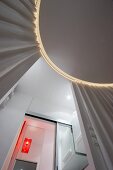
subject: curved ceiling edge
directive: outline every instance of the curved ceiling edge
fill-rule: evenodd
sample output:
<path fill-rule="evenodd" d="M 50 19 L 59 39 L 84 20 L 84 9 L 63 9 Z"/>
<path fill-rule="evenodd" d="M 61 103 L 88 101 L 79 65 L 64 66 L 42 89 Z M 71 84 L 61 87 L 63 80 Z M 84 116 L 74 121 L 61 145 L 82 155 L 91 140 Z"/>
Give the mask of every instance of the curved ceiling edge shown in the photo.
<path fill-rule="evenodd" d="M 105 87 L 113 87 L 113 83 L 107 84 L 95 83 L 82 80 L 72 76 L 68 74 L 55 65 L 49 57 L 47 53 L 46 52 L 41 39 L 40 30 L 40 26 L 39 21 L 40 23 L 39 19 L 40 21 L 40 8 L 41 0 L 37 0 L 35 1 L 36 5 L 36 10 L 35 14 L 36 20 L 34 22 L 36 27 L 35 28 L 36 37 L 37 41 L 39 44 L 40 48 L 40 52 L 42 56 L 49 65 L 50 66 L 58 73 L 67 79 L 75 83 L 82 84 L 90 86 Z"/>

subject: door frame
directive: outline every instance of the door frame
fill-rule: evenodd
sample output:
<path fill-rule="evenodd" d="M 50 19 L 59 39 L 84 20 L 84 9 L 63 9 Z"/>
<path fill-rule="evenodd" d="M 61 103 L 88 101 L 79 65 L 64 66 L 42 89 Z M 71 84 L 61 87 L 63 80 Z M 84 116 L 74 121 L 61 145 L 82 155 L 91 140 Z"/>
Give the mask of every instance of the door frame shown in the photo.
<path fill-rule="evenodd" d="M 46 121 L 55 123 L 56 124 L 55 135 L 55 153 L 54 166 L 54 170 L 60 170 L 59 165 L 58 157 L 59 153 L 59 149 L 58 145 L 59 141 L 58 143 L 59 139 L 58 128 L 59 124 L 64 124 L 62 125 L 70 126 L 72 129 L 72 124 L 65 122 L 67 121 L 60 120 L 62 121 L 56 120 L 55 120 L 52 118 L 48 116 L 37 113 L 39 114 L 35 115 L 31 112 L 28 113 L 25 113 L 25 116 L 36 118 L 41 119 Z M 74 146 L 75 148 L 75 144 L 74 142 Z"/>

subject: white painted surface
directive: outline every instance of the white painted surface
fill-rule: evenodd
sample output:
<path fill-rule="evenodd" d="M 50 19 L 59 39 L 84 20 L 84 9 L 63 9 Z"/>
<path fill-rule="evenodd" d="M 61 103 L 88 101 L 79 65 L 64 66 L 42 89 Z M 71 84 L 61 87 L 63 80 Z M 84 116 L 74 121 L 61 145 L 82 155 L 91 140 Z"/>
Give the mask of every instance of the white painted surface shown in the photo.
<path fill-rule="evenodd" d="M 24 114 L 26 111 L 28 106 L 31 99 L 31 97 L 22 95 L 23 94 L 16 93 L 8 102 L 6 106 L 2 109 L 0 111 L 0 169 L 1 169 L 4 162 L 7 156 L 14 139 L 18 132 L 18 130 L 20 127 L 22 123 L 24 118 Z"/>
<path fill-rule="evenodd" d="M 68 126 L 62 124 L 59 124 L 58 129 L 59 142 L 58 145 L 59 160 L 60 170 L 80 170 L 84 168 L 85 166 L 86 168 L 87 162 L 87 157 L 80 155 L 76 154 L 75 150 L 76 148 L 74 146 L 73 138 L 71 130 L 71 128 L 72 127 Z"/>
<path fill-rule="evenodd" d="M 48 55 L 53 62 L 61 69 L 72 76 L 74 76 L 77 78 L 91 82 L 109 83 L 113 83 L 113 64 L 112 66 L 113 60 L 113 0 L 45 0 L 47 1 L 42 0 L 40 12 L 40 29 L 42 41 L 45 49 Z"/>
<path fill-rule="evenodd" d="M 74 139 L 76 151 L 83 153 L 86 153 L 85 146 L 83 140 L 82 134 L 80 126 L 78 117 L 77 112 L 78 111 L 74 111 L 73 116 L 73 118 L 71 122 L 72 124 L 74 136 Z"/>
<path fill-rule="evenodd" d="M 26 95 L 32 98 L 32 99 L 28 107 L 26 112 L 32 112 L 36 115 L 41 114 L 48 116 L 54 119 L 60 120 L 64 120 L 70 122 L 71 122 L 73 112 L 75 109 L 75 107 L 71 90 L 71 83 L 67 80 L 62 77 L 55 72 L 47 65 L 43 59 L 44 58 L 40 58 L 29 70 L 22 78 L 19 83 L 18 85 L 17 92 L 20 93 L 21 93 L 26 96 Z M 67 96 L 70 96 L 70 98 L 68 101 Z"/>
<path fill-rule="evenodd" d="M 8 102 L 3 109 L 0 110 L 0 132 L 1 136 L 0 149 L 0 166 L 1 168 L 4 161 L 5 160 L 14 138 L 17 134 L 18 130 L 23 120 L 25 112 L 31 112 L 35 115 L 41 114 L 44 116 L 48 116 L 52 118 L 53 119 L 61 121 L 63 120 L 69 123 L 71 123 L 73 118 L 73 112 L 75 111 L 75 107 L 73 98 L 71 90 L 71 83 L 63 78 L 55 72 L 46 64 L 42 58 L 41 58 L 34 64 L 22 78 L 19 82 L 17 87 L 13 96 Z M 75 134 L 76 134 L 80 133 L 78 132 L 79 128 L 76 128 L 76 130 Z M 67 98 L 68 94 L 71 97 L 69 101 Z M 7 125 L 3 122 L 7 122 L 8 126 L 8 131 L 7 129 Z M 77 124 L 76 119 L 73 123 Z"/>
<path fill-rule="evenodd" d="M 17 156 L 17 159 L 19 159 L 23 160 L 37 163 L 37 170 L 42 170 L 46 169 L 50 170 L 54 170 L 54 166 L 55 152 L 55 132 L 56 124 L 54 123 L 42 120 L 28 117 L 25 118 L 26 122 L 26 128 L 24 134 L 22 138 L 22 142 L 20 147 L 19 152 Z M 29 138 L 32 139 L 32 142 L 28 153 L 23 153 L 21 152 L 23 144 L 25 138 Z"/>
<path fill-rule="evenodd" d="M 45 102 L 46 105 L 50 105 L 50 108 L 52 104 L 56 105 L 68 112 L 71 113 L 75 110 L 75 107 L 71 90 L 71 84 L 70 82 L 59 75 L 46 64 L 43 58 L 40 58 L 30 69 L 22 78 L 19 84 L 18 89 L 19 92 L 26 95 L 32 96 L 33 100 L 38 103 L 38 101 Z M 70 95 L 70 100 L 67 99 L 67 96 Z M 32 105 L 31 107 L 33 108 Z"/>
<path fill-rule="evenodd" d="M 80 112 L 76 98 L 73 86 L 72 84 L 72 91 L 74 98 L 76 108 L 79 122 L 80 124 L 82 135 L 84 142 L 85 147 L 87 155 L 88 162 L 90 166 L 91 167 L 93 168 L 90 170 L 96 170 L 93 159 L 92 154 L 88 140 L 84 126 L 82 118 Z"/>

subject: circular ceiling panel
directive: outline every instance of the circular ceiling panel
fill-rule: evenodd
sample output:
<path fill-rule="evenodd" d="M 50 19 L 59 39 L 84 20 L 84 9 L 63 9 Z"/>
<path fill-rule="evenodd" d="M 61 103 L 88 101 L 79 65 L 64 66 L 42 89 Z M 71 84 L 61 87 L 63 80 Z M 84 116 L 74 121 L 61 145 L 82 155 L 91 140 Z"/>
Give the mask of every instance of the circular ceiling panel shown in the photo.
<path fill-rule="evenodd" d="M 74 79 L 78 79 L 89 82 L 96 83 L 113 83 L 113 6 L 110 1 L 94 0 L 75 0 L 77 1 L 69 0 L 41 0 L 40 13 L 40 32 L 43 45 L 47 55 L 52 62 L 62 71 Z"/>

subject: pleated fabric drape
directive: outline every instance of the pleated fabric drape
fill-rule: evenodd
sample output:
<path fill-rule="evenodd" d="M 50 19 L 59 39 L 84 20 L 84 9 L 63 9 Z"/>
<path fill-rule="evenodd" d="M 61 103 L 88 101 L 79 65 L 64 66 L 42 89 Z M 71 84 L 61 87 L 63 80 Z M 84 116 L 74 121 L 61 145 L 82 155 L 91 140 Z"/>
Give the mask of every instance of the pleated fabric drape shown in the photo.
<path fill-rule="evenodd" d="M 7 92 L 21 77 L 37 60 L 40 57 L 39 52 L 38 43 L 36 40 L 36 36 L 34 31 L 35 25 L 34 23 L 35 17 L 34 13 L 36 9 L 35 2 L 35 0 L 0 0 L 0 98 L 2 98 Z"/>
<path fill-rule="evenodd" d="M 90 87 L 85 85 L 73 84 L 73 86 L 76 97 L 80 111 L 82 117 L 83 114 L 87 114 L 88 118 L 89 118 L 93 128 L 97 137 L 98 142 L 101 149 L 101 151 L 107 166 L 107 169 L 112 170 L 113 170 L 113 87 Z M 86 123 L 87 125 L 87 122 L 83 122 Z"/>

